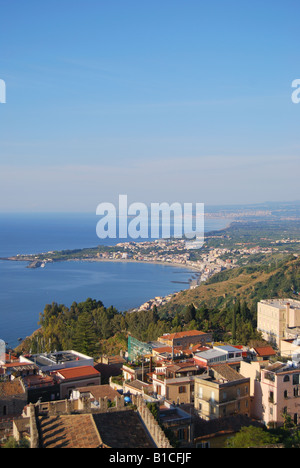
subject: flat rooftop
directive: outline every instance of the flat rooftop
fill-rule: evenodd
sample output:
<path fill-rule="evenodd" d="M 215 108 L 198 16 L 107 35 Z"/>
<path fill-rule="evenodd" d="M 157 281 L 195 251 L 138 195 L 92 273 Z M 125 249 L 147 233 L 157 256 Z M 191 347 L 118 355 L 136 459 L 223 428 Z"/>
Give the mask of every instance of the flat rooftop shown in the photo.
<path fill-rule="evenodd" d="M 196 355 L 194 356 L 202 359 L 212 359 L 223 356 L 226 356 L 226 352 L 224 351 L 225 350 L 213 348 L 215 349 L 210 349 L 206 351 L 194 354 Z"/>
<path fill-rule="evenodd" d="M 88 357 L 72 351 L 63 351 L 61 352 L 50 353 L 36 354 L 38 355 L 23 356 L 29 361 L 30 361 L 39 367 L 45 367 L 61 365 L 68 363 L 68 362 L 81 361 L 82 363 L 88 359 Z"/>
<path fill-rule="evenodd" d="M 291 308 L 300 309 L 300 301 L 293 299 L 285 298 L 287 299 L 269 299 L 260 301 L 260 303 L 272 306 L 280 309 L 285 308 L 287 304 L 291 304 L 290 305 Z"/>

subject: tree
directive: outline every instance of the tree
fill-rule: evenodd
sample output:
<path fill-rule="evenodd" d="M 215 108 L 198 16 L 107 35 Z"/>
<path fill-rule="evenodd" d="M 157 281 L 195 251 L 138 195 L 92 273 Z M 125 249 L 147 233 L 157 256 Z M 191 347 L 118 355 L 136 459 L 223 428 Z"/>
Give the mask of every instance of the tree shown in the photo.
<path fill-rule="evenodd" d="M 191 304 L 187 306 L 184 311 L 184 321 L 187 323 L 192 322 L 190 321 L 195 320 L 196 314 L 196 310 L 193 304 Z"/>
<path fill-rule="evenodd" d="M 153 322 L 156 323 L 158 322 L 159 318 L 158 309 L 157 311 L 157 307 L 154 303 L 153 309 L 152 307 L 153 318 Z"/>
<path fill-rule="evenodd" d="M 278 443 L 278 438 L 270 433 L 265 429 L 253 426 L 247 427 L 242 427 L 239 433 L 238 433 L 228 441 L 227 448 L 241 448 L 262 447 L 268 445 L 274 445 Z"/>
<path fill-rule="evenodd" d="M 18 441 L 13 437 L 9 437 L 8 441 L 1 447 L 4 448 L 30 448 L 30 445 L 29 441 L 25 439 L 20 439 L 22 440 Z"/>
<path fill-rule="evenodd" d="M 78 319 L 74 337 L 73 342 L 74 349 L 77 351 L 90 356 L 96 356 L 99 350 L 98 341 L 95 331 L 95 327 L 92 318 L 88 312 L 83 312 Z"/>

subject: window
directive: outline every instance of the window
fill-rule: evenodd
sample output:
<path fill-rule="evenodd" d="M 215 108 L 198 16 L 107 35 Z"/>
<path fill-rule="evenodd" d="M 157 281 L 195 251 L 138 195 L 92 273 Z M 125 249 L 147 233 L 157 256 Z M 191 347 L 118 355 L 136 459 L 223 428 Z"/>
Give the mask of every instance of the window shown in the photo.
<path fill-rule="evenodd" d="M 289 382 L 290 380 L 290 378 L 287 374 L 285 377 L 284 375 L 283 382 Z"/>
<path fill-rule="evenodd" d="M 184 429 L 179 429 L 177 433 L 177 436 L 178 440 L 185 440 L 186 438 L 186 430 Z"/>
<path fill-rule="evenodd" d="M 202 443 L 198 443 L 196 446 L 196 448 L 206 448 L 204 449 L 210 448 L 210 443 L 208 442 L 204 442 Z"/>
<path fill-rule="evenodd" d="M 180 385 L 179 390 L 180 395 L 182 393 L 186 393 L 186 386 L 181 386 Z"/>
<path fill-rule="evenodd" d="M 293 374 L 293 385 L 298 385 L 299 383 L 299 374 Z"/>
<path fill-rule="evenodd" d="M 284 392 L 284 398 L 287 399 L 288 397 L 288 393 L 286 389 Z"/>

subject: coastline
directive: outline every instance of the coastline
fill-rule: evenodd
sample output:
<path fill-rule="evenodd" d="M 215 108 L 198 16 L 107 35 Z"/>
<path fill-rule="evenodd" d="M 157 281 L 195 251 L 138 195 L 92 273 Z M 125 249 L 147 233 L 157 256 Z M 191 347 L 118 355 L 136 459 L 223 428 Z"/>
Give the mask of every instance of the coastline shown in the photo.
<path fill-rule="evenodd" d="M 191 270 L 200 271 L 200 267 L 199 266 L 181 263 L 171 262 L 164 262 L 156 260 L 153 261 L 128 259 L 117 259 L 97 258 L 93 259 L 91 258 L 87 259 L 83 259 L 79 258 L 81 259 L 74 259 L 62 260 L 63 263 L 64 261 L 71 262 L 90 262 L 95 263 L 93 262 L 115 263 L 135 263 L 152 264 L 156 264 L 162 266 L 168 266 L 178 268 L 182 268 L 187 270 Z"/>
<path fill-rule="evenodd" d="M 192 276 L 200 272 L 200 266 L 191 264 L 168 261 L 150 260 L 140 260 L 129 258 L 75 258 L 47 261 L 36 259 L 34 254 L 32 255 L 26 255 L 19 254 L 15 256 L 6 256 L 2 254 L 0 261 L 25 262 L 26 267 L 35 262 L 42 262 L 45 265 L 41 266 L 39 263 L 34 267 L 33 265 L 30 269 L 39 269 L 55 263 L 72 262 L 96 263 L 98 262 L 102 264 L 107 263 L 122 264 L 130 264 L 130 263 L 154 265 L 171 267 L 186 270 L 188 277 L 188 282 L 184 284 L 183 282 L 179 285 L 179 281 L 173 295 L 183 290 L 189 290 L 192 280 Z M 29 329 L 25 335 L 20 331 L 16 336 L 23 336 L 24 340 L 37 332 L 34 325 L 32 334 Z M 221 229 L 212 230 L 206 234 L 211 232 L 216 233 L 217 231 L 221 232 L 229 227 L 227 226 L 231 224 L 231 220 L 225 228 L 223 224 Z M 131 310 L 139 310 L 141 307 L 141 301 L 137 300 L 135 306 Z M 11 338 L 7 340 L 11 343 L 12 348 L 13 347 L 17 346 L 16 338 Z M 147 297 L 145 297 L 145 303 L 148 302 L 154 301 L 154 299 L 150 299 L 151 294 Z M 161 292 L 161 298 L 164 299 L 168 297 L 168 294 Z M 125 309 L 119 308 L 120 311 Z"/>

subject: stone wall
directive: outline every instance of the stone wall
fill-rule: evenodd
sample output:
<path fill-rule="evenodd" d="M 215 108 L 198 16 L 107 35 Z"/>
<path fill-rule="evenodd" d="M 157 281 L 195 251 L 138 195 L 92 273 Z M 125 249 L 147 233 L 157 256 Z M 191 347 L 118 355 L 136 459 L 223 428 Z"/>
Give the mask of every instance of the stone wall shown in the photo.
<path fill-rule="evenodd" d="M 142 420 L 157 448 L 166 448 L 171 449 L 172 447 L 169 441 L 164 432 L 151 412 L 147 406 L 146 403 L 140 395 L 132 396 L 133 403 L 136 405 L 138 412 Z"/>

